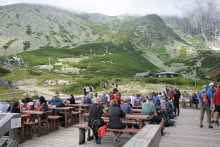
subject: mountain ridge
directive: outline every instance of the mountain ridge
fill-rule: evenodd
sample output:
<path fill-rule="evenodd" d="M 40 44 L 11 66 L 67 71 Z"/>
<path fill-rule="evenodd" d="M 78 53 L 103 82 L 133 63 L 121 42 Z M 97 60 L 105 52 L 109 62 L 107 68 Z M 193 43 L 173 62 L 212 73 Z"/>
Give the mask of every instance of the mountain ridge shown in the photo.
<path fill-rule="evenodd" d="M 126 52 L 137 52 L 156 67 L 160 68 L 161 71 L 172 71 L 181 73 L 185 77 L 196 78 L 201 77 L 201 73 L 206 70 L 208 66 L 203 60 L 215 58 L 214 62 L 220 62 L 218 52 L 213 50 L 205 43 L 203 43 L 203 39 L 193 35 L 188 32 L 181 29 L 181 25 L 175 26 L 169 22 L 169 18 L 162 18 L 155 14 L 151 14 L 144 16 L 108 16 L 100 14 L 74 13 L 51 7 L 47 7 L 39 5 L 19 4 L 0 7 L 0 16 L 1 20 L 0 31 L 0 55 L 7 55 L 40 49 L 54 48 L 55 49 L 73 49 L 81 46 L 85 44 L 104 43 L 108 42 L 123 47 Z M 124 45 L 129 43 L 132 48 L 128 49 L 129 45 Z M 205 56 L 204 52 L 209 54 Z M 201 66 L 205 67 L 201 70 Z"/>

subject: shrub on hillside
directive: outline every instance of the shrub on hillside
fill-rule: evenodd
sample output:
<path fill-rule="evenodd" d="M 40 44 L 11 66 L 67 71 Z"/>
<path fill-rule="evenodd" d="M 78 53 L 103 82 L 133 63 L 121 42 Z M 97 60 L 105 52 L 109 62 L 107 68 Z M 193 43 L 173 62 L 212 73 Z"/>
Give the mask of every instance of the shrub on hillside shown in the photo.
<path fill-rule="evenodd" d="M 43 74 L 41 72 L 37 72 L 30 70 L 29 71 L 29 72 L 30 75 L 39 76 Z"/>
<path fill-rule="evenodd" d="M 0 67 L 0 77 L 3 76 L 7 75 L 7 74 L 11 73 L 11 71 L 5 68 Z"/>

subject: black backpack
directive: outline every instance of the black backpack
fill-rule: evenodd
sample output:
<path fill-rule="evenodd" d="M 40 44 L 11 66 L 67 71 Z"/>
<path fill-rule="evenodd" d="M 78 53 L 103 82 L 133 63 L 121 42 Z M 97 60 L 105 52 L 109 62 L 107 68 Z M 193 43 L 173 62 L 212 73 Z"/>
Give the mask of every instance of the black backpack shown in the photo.
<path fill-rule="evenodd" d="M 65 105 L 61 102 L 60 102 L 56 104 L 56 107 L 65 107 Z"/>

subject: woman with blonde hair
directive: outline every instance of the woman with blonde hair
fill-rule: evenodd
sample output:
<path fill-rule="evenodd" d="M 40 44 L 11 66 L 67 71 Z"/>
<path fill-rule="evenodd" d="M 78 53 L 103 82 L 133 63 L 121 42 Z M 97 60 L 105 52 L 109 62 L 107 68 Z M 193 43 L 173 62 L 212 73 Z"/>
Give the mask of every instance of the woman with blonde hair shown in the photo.
<path fill-rule="evenodd" d="M 123 117 L 127 116 L 126 115 L 122 110 L 119 106 L 118 108 L 118 101 L 115 99 L 114 99 L 110 101 L 110 107 L 108 109 L 109 123 L 108 127 L 112 129 L 124 129 L 125 127 L 125 125 L 123 125 L 120 118 Z M 119 137 L 120 137 L 122 133 L 120 132 L 114 132 L 115 137 L 113 142 L 115 143 L 113 144 L 120 143 L 120 141 Z"/>
<path fill-rule="evenodd" d="M 82 99 L 82 104 L 92 104 L 91 95 L 92 94 L 87 94 L 83 100 Z"/>

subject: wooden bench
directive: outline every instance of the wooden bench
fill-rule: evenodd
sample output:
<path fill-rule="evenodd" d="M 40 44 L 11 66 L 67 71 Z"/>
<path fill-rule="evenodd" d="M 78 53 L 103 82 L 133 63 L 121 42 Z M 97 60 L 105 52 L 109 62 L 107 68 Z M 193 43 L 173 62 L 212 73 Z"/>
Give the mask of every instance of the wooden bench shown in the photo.
<path fill-rule="evenodd" d="M 89 141 L 93 139 L 92 135 L 91 137 L 90 134 L 90 127 L 86 124 L 77 124 L 79 125 L 74 125 L 74 127 L 79 129 L 79 144 L 84 144 L 85 142 L 85 134 L 87 128 L 88 134 L 87 141 Z M 106 131 L 109 132 L 123 132 L 136 134 L 141 130 L 139 129 L 133 129 L 129 128 L 121 129 L 114 129 L 106 128 Z"/>
<path fill-rule="evenodd" d="M 78 123 L 79 123 L 79 118 L 80 112 L 72 112 L 72 120 L 73 124 Z"/>
<path fill-rule="evenodd" d="M 32 126 L 38 123 L 34 122 L 24 122 L 25 134 L 27 140 L 30 139 L 32 139 Z"/>
<path fill-rule="evenodd" d="M 48 116 L 48 120 L 50 120 L 50 131 L 52 132 L 59 129 L 59 119 L 63 117 L 61 116 Z"/>
<path fill-rule="evenodd" d="M 86 124 L 77 124 L 79 125 L 74 125 L 74 127 L 79 129 L 79 144 L 84 144 L 85 142 L 85 134 L 87 130 L 88 132 L 87 141 L 89 141 L 93 140 L 93 136 L 90 135 L 90 127 Z"/>

